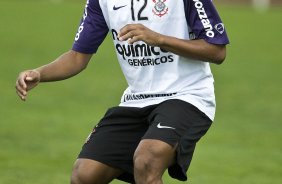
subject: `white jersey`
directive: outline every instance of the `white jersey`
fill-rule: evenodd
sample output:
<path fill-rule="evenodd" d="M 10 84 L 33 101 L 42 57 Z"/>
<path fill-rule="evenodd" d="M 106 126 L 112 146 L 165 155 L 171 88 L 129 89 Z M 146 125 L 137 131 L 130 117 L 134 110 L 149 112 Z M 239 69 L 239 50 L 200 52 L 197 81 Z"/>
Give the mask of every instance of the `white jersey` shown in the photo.
<path fill-rule="evenodd" d="M 88 0 L 80 27 L 76 36 L 76 40 L 72 49 L 84 53 L 95 53 L 109 31 L 113 39 L 119 63 L 127 81 L 128 87 L 122 96 L 120 106 L 142 107 L 160 103 L 169 99 L 179 99 L 190 103 L 206 114 L 210 119 L 214 120 L 215 110 L 214 80 L 208 62 L 191 59 L 180 56 L 157 47 L 152 47 L 141 41 L 135 43 L 130 45 L 125 41 L 118 40 L 117 35 L 120 29 L 128 24 L 142 24 L 152 30 L 161 34 L 187 40 L 194 39 L 204 39 L 213 44 L 226 44 L 229 42 L 222 23 L 211 1 L 209 0 Z"/>

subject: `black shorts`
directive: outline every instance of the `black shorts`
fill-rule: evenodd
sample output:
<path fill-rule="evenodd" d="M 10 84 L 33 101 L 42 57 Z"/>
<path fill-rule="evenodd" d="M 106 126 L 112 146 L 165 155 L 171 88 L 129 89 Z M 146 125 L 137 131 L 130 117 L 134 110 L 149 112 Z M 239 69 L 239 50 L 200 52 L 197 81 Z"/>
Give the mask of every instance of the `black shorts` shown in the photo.
<path fill-rule="evenodd" d="M 131 183 L 134 183 L 133 171 L 133 156 L 135 151 L 141 139 L 154 139 L 164 141 L 174 147 L 178 143 L 175 165 L 168 168 L 169 175 L 174 178 L 183 181 L 187 180 L 187 176 L 186 173 L 190 164 L 196 143 L 208 130 L 212 122 L 205 114 L 189 103 L 179 100 L 168 100 L 159 104 L 145 107 L 144 108 L 126 107 L 114 107 L 109 109 L 99 123 L 95 127 L 89 136 L 80 153 L 78 158 L 85 158 L 95 160 L 115 168 L 119 168 L 125 172 L 118 179 Z"/>

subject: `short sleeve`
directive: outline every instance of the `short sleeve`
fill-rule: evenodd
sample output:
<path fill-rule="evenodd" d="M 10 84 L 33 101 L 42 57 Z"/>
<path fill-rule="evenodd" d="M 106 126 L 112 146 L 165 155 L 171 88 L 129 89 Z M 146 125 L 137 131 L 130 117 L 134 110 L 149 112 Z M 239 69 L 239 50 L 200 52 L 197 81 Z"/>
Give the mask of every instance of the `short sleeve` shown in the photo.
<path fill-rule="evenodd" d="M 226 32 L 225 27 L 212 1 L 213 0 L 184 0 L 185 12 L 187 22 L 191 30 L 195 35 L 196 40 L 197 39 L 203 39 L 210 43 L 215 44 L 228 44 L 229 40 Z"/>
<path fill-rule="evenodd" d="M 72 49 L 75 51 L 87 54 L 92 54 L 96 52 L 103 41 L 107 35 L 109 29 L 104 18 L 102 11 L 100 7 L 99 0 L 87 0 L 82 20 L 78 29 Z"/>

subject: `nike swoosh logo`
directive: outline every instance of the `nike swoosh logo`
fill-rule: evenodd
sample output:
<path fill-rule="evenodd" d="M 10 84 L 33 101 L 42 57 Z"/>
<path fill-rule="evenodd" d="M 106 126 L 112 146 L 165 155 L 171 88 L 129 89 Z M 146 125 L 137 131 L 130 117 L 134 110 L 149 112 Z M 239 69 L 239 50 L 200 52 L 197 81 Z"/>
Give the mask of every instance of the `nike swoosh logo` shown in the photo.
<path fill-rule="evenodd" d="M 164 129 L 176 129 L 174 127 L 164 126 L 161 125 L 161 123 L 158 123 L 157 128 Z"/>
<path fill-rule="evenodd" d="M 114 4 L 113 9 L 113 10 L 117 10 L 121 8 L 126 7 L 128 5 L 119 6 L 115 6 Z"/>

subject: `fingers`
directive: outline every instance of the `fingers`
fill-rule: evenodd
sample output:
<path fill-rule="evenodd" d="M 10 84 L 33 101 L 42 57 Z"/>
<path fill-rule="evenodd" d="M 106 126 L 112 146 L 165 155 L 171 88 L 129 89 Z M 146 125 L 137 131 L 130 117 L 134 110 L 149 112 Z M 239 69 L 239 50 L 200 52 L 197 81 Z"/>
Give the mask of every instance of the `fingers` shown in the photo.
<path fill-rule="evenodd" d="M 17 95 L 19 96 L 22 101 L 26 101 L 27 94 L 26 92 L 26 95 L 22 95 L 24 94 L 20 92 L 21 91 L 16 90 Z"/>
<path fill-rule="evenodd" d="M 24 100 L 26 99 L 27 91 L 27 86 L 25 81 L 26 75 L 27 74 L 23 72 L 22 74 L 21 72 L 16 82 L 16 92 L 21 99 Z"/>
<path fill-rule="evenodd" d="M 21 73 L 19 76 L 17 81 L 20 87 L 24 89 L 28 88 L 27 87 L 25 80 L 26 76 L 27 76 L 26 73 Z"/>
<path fill-rule="evenodd" d="M 141 41 L 142 40 L 140 36 L 133 36 L 132 38 L 128 39 L 128 44 L 132 44 L 138 41 Z"/>
<path fill-rule="evenodd" d="M 21 100 L 25 101 L 27 97 L 27 91 L 31 89 L 32 87 L 36 86 L 39 81 L 40 76 L 38 72 L 34 71 L 30 70 L 32 71 L 25 71 L 19 74 L 19 76 L 16 82 L 16 87 L 15 85 L 17 95 L 21 98 Z"/>
<path fill-rule="evenodd" d="M 132 44 L 138 41 L 142 41 L 151 46 L 158 46 L 160 42 L 161 34 L 157 33 L 153 31 L 141 24 L 128 24 L 121 29 L 118 35 L 119 42 L 120 41 L 126 41 L 129 43 L 127 44 Z"/>
<path fill-rule="evenodd" d="M 142 40 L 142 36 L 137 34 L 136 32 L 132 31 L 128 33 L 123 36 L 118 40 L 122 41 L 126 41 L 129 43 L 127 44 L 132 44 L 138 41 L 141 41 Z"/>
<path fill-rule="evenodd" d="M 124 41 L 127 40 L 129 44 L 133 44 L 134 42 L 139 41 L 142 39 L 142 35 L 144 34 L 144 26 L 140 24 L 128 24 L 121 29 L 119 35 L 118 33 L 118 38 L 120 41 Z"/>
<path fill-rule="evenodd" d="M 25 101 L 27 97 L 27 91 L 26 90 L 22 88 L 17 84 L 16 87 L 16 92 L 18 96 L 19 96 L 21 100 Z"/>
<path fill-rule="evenodd" d="M 133 30 L 137 28 L 134 28 L 137 26 L 134 24 L 129 24 L 120 29 L 120 33 L 119 31 L 118 36 L 119 39 L 123 38 L 124 35 Z"/>
<path fill-rule="evenodd" d="M 40 76 L 39 72 L 38 72 L 35 70 L 31 70 L 30 72 L 29 70 L 25 78 L 23 79 L 27 82 L 35 82 L 39 81 Z"/>

